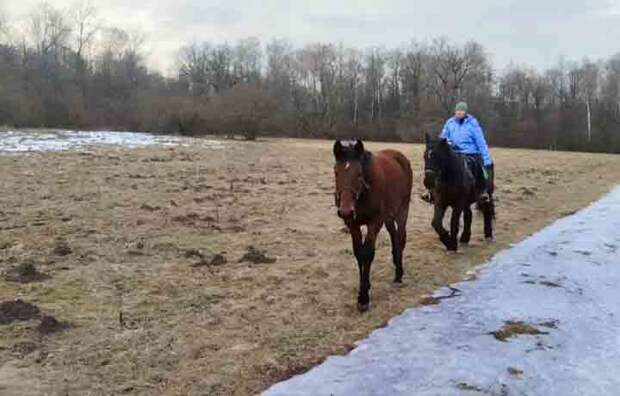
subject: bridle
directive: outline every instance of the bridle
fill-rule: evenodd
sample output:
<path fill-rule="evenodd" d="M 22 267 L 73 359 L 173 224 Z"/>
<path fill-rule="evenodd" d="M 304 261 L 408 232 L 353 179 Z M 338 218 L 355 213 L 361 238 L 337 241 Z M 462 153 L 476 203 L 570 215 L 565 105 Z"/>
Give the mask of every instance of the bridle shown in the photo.
<path fill-rule="evenodd" d="M 430 150 L 428 154 L 429 158 L 427 158 L 425 162 L 425 166 L 424 170 L 425 178 L 428 176 L 434 177 L 434 180 L 440 179 L 442 173 L 440 168 L 433 169 L 433 168 L 428 167 L 428 162 L 430 159 Z"/>
<path fill-rule="evenodd" d="M 370 185 L 368 183 L 365 179 L 362 172 L 359 189 L 356 190 L 351 187 L 347 187 L 336 190 L 336 206 L 340 206 L 340 201 L 342 193 L 346 191 L 350 191 L 354 198 L 354 203 L 358 202 L 363 192 L 370 189 Z M 347 162 L 344 169 L 349 169 L 351 163 Z"/>

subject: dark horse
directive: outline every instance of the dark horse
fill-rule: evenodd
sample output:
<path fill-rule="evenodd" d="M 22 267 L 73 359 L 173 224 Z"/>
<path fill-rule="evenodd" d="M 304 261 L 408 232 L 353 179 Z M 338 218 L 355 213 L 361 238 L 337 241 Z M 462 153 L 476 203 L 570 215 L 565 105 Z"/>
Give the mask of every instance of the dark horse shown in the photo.
<path fill-rule="evenodd" d="M 488 189 L 483 176 L 477 176 L 476 172 L 482 172 L 481 168 L 473 158 L 455 152 L 447 140 L 434 138 L 426 134 L 426 150 L 424 155 L 425 167 L 424 185 L 432 192 L 434 200 L 434 216 L 431 224 L 438 234 L 441 241 L 449 251 L 457 252 L 461 213 L 464 217 L 464 229 L 460 239 L 461 243 L 468 244 L 471 237 L 472 212 L 470 206 L 475 203 L 484 216 L 484 232 L 486 240 L 493 240 L 493 227 L 494 211 L 492 174 Z M 452 208 L 450 233 L 443 228 L 443 218 L 448 207 Z M 486 188 L 489 194 L 487 199 L 481 198 Z"/>
<path fill-rule="evenodd" d="M 353 143 L 345 145 L 339 141 L 335 142 L 333 149 L 336 162 L 335 169 L 335 202 L 338 209 L 338 216 L 343 219 L 350 232 L 353 245 L 353 251 L 358 263 L 360 278 L 358 301 L 358 309 L 363 312 L 369 308 L 370 269 L 375 255 L 375 243 L 377 235 L 384 224 L 390 234 L 395 275 L 394 283 L 399 286 L 402 282 L 403 272 L 402 257 L 406 242 L 406 229 L 413 178 L 410 163 L 404 155 L 394 150 L 384 150 L 373 154 L 365 150 L 362 142 L 358 140 Z M 367 226 L 366 238 L 362 239 L 361 226 Z"/>

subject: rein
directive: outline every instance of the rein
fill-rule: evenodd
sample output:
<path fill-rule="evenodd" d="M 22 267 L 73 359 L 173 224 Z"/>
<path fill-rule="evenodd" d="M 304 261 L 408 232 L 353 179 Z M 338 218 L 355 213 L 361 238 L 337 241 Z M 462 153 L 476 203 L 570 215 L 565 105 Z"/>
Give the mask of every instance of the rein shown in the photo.
<path fill-rule="evenodd" d="M 431 175 L 435 176 L 437 180 L 442 180 L 443 176 L 448 175 L 445 177 L 452 177 L 449 175 L 456 176 L 452 174 L 457 170 L 454 168 L 461 159 L 459 153 L 454 151 L 451 153 L 455 156 L 452 158 L 447 158 L 447 160 L 453 160 L 456 162 L 452 165 L 446 161 L 442 161 L 441 165 L 436 169 L 429 168 L 425 168 L 424 173 L 427 175 Z M 463 157 L 462 165 L 464 169 L 468 169 L 467 162 L 467 158 Z"/>

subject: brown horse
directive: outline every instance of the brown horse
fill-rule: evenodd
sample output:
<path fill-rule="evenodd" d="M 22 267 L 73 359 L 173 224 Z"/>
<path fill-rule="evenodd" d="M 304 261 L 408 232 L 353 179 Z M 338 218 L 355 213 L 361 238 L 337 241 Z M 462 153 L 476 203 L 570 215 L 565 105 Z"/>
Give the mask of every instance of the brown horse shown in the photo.
<path fill-rule="evenodd" d="M 336 162 L 335 169 L 335 202 L 338 209 L 338 216 L 343 219 L 350 232 L 353 245 L 353 251 L 358 263 L 360 278 L 358 301 L 358 309 L 363 312 L 369 308 L 370 268 L 375 255 L 375 244 L 377 235 L 385 223 L 391 239 L 393 260 L 395 268 L 394 285 L 401 285 L 403 274 L 402 257 L 406 242 L 406 226 L 409 208 L 413 177 L 410 163 L 404 155 L 394 150 L 383 150 L 374 155 L 364 149 L 362 141 L 358 140 L 353 143 L 345 145 L 339 141 L 335 142 L 333 149 Z M 367 227 L 366 237 L 362 240 L 361 225 Z"/>

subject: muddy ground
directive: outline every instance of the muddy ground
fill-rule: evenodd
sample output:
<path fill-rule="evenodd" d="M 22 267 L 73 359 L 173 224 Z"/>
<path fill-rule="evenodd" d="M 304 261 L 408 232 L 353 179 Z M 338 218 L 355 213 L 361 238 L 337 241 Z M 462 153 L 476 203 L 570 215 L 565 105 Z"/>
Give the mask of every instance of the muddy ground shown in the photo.
<path fill-rule="evenodd" d="M 356 309 L 357 267 L 352 257 L 349 237 L 334 214 L 331 141 L 269 140 L 262 143 L 226 142 L 226 149 L 148 147 L 134 150 L 100 148 L 88 153 L 63 153 L 0 156 L 0 303 L 12 302 L 10 314 L 19 318 L 0 324 L 0 394 L 255 394 L 277 381 L 303 371 L 329 355 L 347 352 L 355 342 L 406 308 L 429 300 L 424 296 L 440 287 L 472 275 L 467 273 L 493 254 L 558 218 L 570 214 L 598 198 L 620 180 L 620 156 L 495 149 L 497 184 L 497 240 L 490 245 L 482 241 L 481 216 L 476 215 L 472 245 L 462 250 L 461 255 L 447 256 L 430 227 L 431 207 L 414 198 L 409 221 L 404 288 L 394 289 L 390 286 L 393 273 L 388 236 L 382 231 L 371 279 L 373 283 L 371 311 L 361 315 Z M 415 170 L 414 195 L 421 193 L 422 146 L 396 144 L 369 144 L 371 150 L 384 147 L 400 148 L 412 161 Z M 13 315 L 14 308 L 26 307 L 34 315 Z"/>

